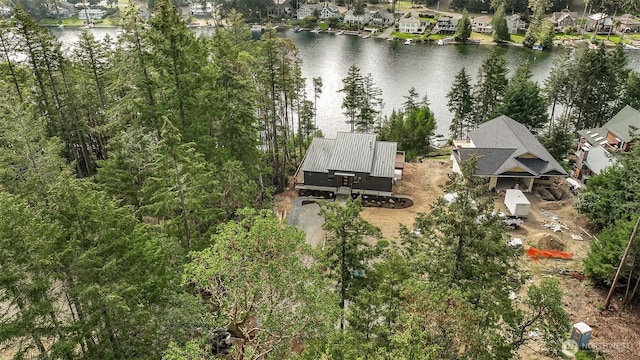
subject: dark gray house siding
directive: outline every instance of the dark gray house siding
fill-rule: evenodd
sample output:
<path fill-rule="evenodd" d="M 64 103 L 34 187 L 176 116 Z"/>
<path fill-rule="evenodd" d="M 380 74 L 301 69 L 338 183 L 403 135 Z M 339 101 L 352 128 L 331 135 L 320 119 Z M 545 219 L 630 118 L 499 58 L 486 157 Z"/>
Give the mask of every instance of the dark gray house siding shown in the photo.
<path fill-rule="evenodd" d="M 397 150 L 396 143 L 376 141 L 376 136 L 372 134 L 348 133 L 338 133 L 337 139 L 314 138 L 312 143 L 302 163 L 295 176 L 297 189 L 316 190 L 343 193 L 391 196 L 395 173 Z M 401 163 L 405 162 L 403 154 Z"/>

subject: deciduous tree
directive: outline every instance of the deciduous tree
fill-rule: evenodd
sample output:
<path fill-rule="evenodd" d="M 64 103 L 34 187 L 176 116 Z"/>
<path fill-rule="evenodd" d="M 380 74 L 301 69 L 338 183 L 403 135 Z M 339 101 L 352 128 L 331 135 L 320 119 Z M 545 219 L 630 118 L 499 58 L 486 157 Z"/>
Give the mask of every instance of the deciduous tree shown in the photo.
<path fill-rule="evenodd" d="M 334 328 L 337 314 L 333 305 L 334 296 L 315 265 L 309 246 L 304 243 L 304 234 L 297 228 L 283 224 L 269 211 L 258 212 L 247 209 L 240 212 L 238 220 L 224 224 L 214 236 L 211 247 L 190 255 L 190 261 L 184 268 L 183 285 L 196 299 L 204 304 L 209 312 L 201 315 L 205 322 L 200 337 L 207 340 L 208 348 L 195 348 L 192 342 L 182 347 L 183 351 L 177 351 L 175 346 L 165 354 L 165 359 L 186 359 L 189 352 L 195 352 L 201 357 L 211 353 L 210 341 L 214 330 L 220 328 L 233 330 L 242 340 L 231 347 L 229 357 L 233 359 L 260 359 L 266 356 L 282 359 L 292 358 L 295 344 L 302 342 L 312 342 L 324 336 Z M 196 340 L 195 344 L 203 344 L 202 340 Z"/>

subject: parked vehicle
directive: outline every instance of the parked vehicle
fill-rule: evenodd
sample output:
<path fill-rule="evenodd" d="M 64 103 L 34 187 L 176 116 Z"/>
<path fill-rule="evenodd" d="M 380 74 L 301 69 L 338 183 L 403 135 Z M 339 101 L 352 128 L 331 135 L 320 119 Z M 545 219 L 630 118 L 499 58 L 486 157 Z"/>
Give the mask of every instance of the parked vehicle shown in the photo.
<path fill-rule="evenodd" d="M 504 203 L 511 216 L 518 217 L 527 217 L 529 213 L 531 205 L 529 201 L 521 190 L 513 189 L 507 189 L 505 196 Z"/>

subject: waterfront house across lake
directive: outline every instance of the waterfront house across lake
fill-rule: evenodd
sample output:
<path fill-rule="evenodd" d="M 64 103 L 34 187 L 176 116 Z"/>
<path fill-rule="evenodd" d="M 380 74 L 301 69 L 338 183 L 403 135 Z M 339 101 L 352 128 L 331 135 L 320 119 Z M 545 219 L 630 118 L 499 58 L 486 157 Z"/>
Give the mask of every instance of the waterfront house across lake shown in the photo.
<path fill-rule="evenodd" d="M 364 10 L 362 14 L 356 15 L 355 15 L 353 10 L 348 10 L 344 15 L 343 22 L 345 23 L 356 24 L 365 25 L 363 24 L 368 24 L 370 19 L 370 13 L 368 10 Z"/>
<path fill-rule="evenodd" d="M 377 9 L 371 16 L 371 21 L 374 25 L 385 26 L 389 26 L 395 23 L 395 19 L 392 13 L 385 9 Z"/>
<path fill-rule="evenodd" d="M 519 14 L 512 14 L 514 15 L 507 16 L 506 21 L 509 34 L 513 34 L 524 33 L 526 30 L 526 23 Z"/>
<path fill-rule="evenodd" d="M 489 189 L 499 190 L 513 188 L 518 188 L 524 192 L 532 192 L 534 185 L 549 185 L 554 183 L 555 179 L 567 177 L 567 173 L 562 167 L 526 127 L 518 122 L 506 116 L 502 115 L 481 125 L 468 134 L 469 140 L 454 140 L 454 149 L 451 156 L 453 163 L 453 171 L 461 172 L 461 162 L 468 160 L 474 156 L 478 156 L 476 176 L 488 178 L 489 182 Z"/>
<path fill-rule="evenodd" d="M 608 33 L 612 28 L 614 22 L 613 17 L 604 13 L 597 13 L 589 16 L 587 20 L 586 27 L 586 31 L 599 33 L 603 34 L 604 33 Z"/>
<path fill-rule="evenodd" d="M 303 5 L 297 10 L 296 15 L 297 20 L 304 20 L 306 17 L 313 16 L 316 11 L 318 11 L 318 19 L 323 20 L 333 17 L 340 17 L 340 11 L 338 8 L 328 4 L 328 3 L 321 4 L 309 4 Z"/>
<path fill-rule="evenodd" d="M 636 32 L 640 31 L 640 20 L 629 14 L 625 14 L 619 17 L 615 23 L 618 23 L 618 31 L 627 33 L 632 32 Z"/>
<path fill-rule="evenodd" d="M 448 16 L 442 16 L 438 18 L 433 30 L 432 33 L 455 33 L 457 24 L 459 19 L 454 19 Z"/>
<path fill-rule="evenodd" d="M 576 26 L 579 18 L 577 12 L 562 11 L 560 12 L 554 12 L 551 17 L 551 21 L 553 24 L 555 32 L 561 32 L 565 29 L 571 27 Z"/>
<path fill-rule="evenodd" d="M 295 189 L 331 192 L 338 194 L 359 194 L 379 196 L 391 196 L 396 169 L 401 170 L 404 164 L 404 152 L 397 152 L 397 142 L 376 141 L 376 134 L 338 132 L 336 139 L 320 138 L 314 138 L 295 176 Z"/>
<path fill-rule="evenodd" d="M 421 34 L 425 32 L 427 24 L 426 21 L 421 20 L 420 18 L 412 14 L 409 18 L 404 17 L 399 20 L 399 32 L 411 34 Z"/>
<path fill-rule="evenodd" d="M 472 31 L 479 33 L 492 33 L 493 29 L 491 24 L 492 18 L 486 15 L 484 15 L 472 19 L 471 21 L 472 25 Z"/>

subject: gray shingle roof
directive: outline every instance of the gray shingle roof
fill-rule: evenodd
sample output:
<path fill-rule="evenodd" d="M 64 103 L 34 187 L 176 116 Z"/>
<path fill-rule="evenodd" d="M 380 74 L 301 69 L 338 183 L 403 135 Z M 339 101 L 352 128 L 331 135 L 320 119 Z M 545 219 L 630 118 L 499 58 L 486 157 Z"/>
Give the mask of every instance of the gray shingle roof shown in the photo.
<path fill-rule="evenodd" d="M 395 158 L 397 150 L 397 144 L 393 142 L 377 142 L 375 134 L 370 134 L 339 132 L 336 139 L 314 138 L 301 167 L 302 171 L 326 173 L 330 171 L 368 173 L 372 176 L 385 177 L 394 177 Z"/>
<path fill-rule="evenodd" d="M 511 156 L 516 149 L 483 148 L 461 148 L 458 150 L 460 161 L 467 161 L 473 156 L 477 156 L 478 158 L 476 166 L 477 168 L 476 174 L 478 175 L 487 176 L 496 174 L 500 168 Z"/>
<path fill-rule="evenodd" d="M 475 148 L 502 149 L 512 149 L 513 151 L 510 157 L 504 161 L 501 165 L 494 173 L 496 175 L 506 172 L 515 167 L 521 167 L 533 173 L 537 176 L 556 175 L 566 175 L 565 171 L 560 165 L 538 141 L 525 126 L 506 116 L 502 115 L 494 119 L 482 124 L 475 130 L 469 133 L 469 137 Z"/>
<path fill-rule="evenodd" d="M 626 105 L 623 109 L 618 112 L 615 116 L 604 125 L 604 129 L 605 128 L 616 135 L 619 139 L 623 141 L 628 142 L 632 140 L 632 138 L 629 133 L 630 125 L 640 129 L 640 111 L 639 111 L 628 105 Z"/>

